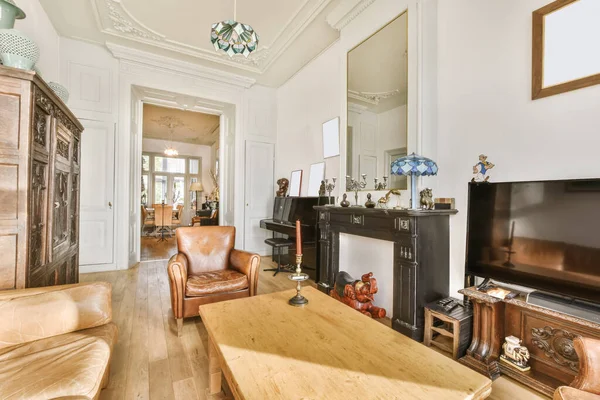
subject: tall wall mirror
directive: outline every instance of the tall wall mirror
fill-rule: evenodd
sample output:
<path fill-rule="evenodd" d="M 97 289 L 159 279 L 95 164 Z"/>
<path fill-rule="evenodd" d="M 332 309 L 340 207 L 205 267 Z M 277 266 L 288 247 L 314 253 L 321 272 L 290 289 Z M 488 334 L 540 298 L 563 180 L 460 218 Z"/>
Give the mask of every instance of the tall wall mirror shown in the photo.
<path fill-rule="evenodd" d="M 559 0 L 551 3 L 533 12 L 533 39 L 532 98 L 537 99 L 582 88 L 600 83 L 600 54 L 597 50 L 597 41 L 600 36 L 600 25 L 597 20 L 600 13 L 600 0 Z"/>
<path fill-rule="evenodd" d="M 366 185 L 364 190 L 375 190 L 375 178 L 379 186 L 378 189 L 400 189 L 407 189 L 406 176 L 390 176 L 390 165 L 393 160 L 407 153 L 407 119 L 408 65 L 407 55 L 408 45 L 408 12 L 405 12 L 347 53 L 347 71 L 348 83 L 347 104 L 348 108 L 347 123 L 346 175 L 358 180 L 364 180 L 361 176 L 366 175 Z"/>

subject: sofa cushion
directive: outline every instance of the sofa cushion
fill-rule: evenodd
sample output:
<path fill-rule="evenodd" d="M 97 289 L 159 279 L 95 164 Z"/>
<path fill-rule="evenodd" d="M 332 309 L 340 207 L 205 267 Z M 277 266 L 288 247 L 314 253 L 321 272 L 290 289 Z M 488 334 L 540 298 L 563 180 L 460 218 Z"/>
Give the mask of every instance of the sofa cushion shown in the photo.
<path fill-rule="evenodd" d="M 189 275 L 186 284 L 186 296 L 191 297 L 195 297 L 209 295 L 219 293 L 243 290 L 248 288 L 248 281 L 247 276 L 238 272 L 233 270 L 225 269 L 226 270 L 221 270 L 206 272 L 196 275 Z"/>
<path fill-rule="evenodd" d="M 102 326 L 61 335 L 22 344 L 0 350 L 0 399 L 48 399 L 62 397 L 74 397 L 82 399 L 94 399 L 100 390 L 102 379 L 109 363 L 112 349 L 117 337 L 117 326 L 111 323 Z"/>

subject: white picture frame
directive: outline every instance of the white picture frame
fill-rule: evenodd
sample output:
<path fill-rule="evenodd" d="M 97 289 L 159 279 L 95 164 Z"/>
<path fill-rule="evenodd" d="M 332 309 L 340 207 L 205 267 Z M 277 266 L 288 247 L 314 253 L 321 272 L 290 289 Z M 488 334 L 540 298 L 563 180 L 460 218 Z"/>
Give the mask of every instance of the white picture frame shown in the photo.
<path fill-rule="evenodd" d="M 307 195 L 309 197 L 315 197 L 319 196 L 319 190 L 321 183 L 325 178 L 325 165 L 324 161 L 319 163 L 311 164 L 309 172 L 309 181 Z"/>
<path fill-rule="evenodd" d="M 325 159 L 338 156 L 340 155 L 340 135 L 339 131 L 340 127 L 340 119 L 341 118 L 337 117 L 323 123 L 322 128 L 323 152 L 323 158 Z"/>
<path fill-rule="evenodd" d="M 300 197 L 301 191 L 302 180 L 303 170 L 295 170 L 291 172 L 289 192 L 289 197 Z"/>

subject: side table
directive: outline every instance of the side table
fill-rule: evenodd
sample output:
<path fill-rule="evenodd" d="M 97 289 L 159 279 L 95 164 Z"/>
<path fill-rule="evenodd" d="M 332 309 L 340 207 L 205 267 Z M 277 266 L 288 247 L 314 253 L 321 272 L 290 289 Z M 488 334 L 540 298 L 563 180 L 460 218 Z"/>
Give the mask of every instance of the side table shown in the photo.
<path fill-rule="evenodd" d="M 425 307 L 425 320 L 424 343 L 427 347 L 432 345 L 452 354 L 453 359 L 457 359 L 463 356 L 471 341 L 473 316 L 472 309 L 464 307 L 462 303 L 449 312 L 445 311 L 437 302 L 428 303 Z"/>

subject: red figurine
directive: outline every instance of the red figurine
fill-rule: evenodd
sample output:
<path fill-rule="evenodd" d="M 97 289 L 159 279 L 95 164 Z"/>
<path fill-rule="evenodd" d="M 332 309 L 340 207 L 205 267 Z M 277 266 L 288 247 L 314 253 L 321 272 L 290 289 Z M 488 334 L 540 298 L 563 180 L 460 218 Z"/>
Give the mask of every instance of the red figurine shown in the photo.
<path fill-rule="evenodd" d="M 386 315 L 386 310 L 382 308 L 373 305 L 374 295 L 378 291 L 376 279 L 372 277 L 374 273 L 370 272 L 363 275 L 360 280 L 355 280 L 346 272 L 342 271 L 337 274 L 334 289 L 330 291 L 330 296 L 355 309 L 370 317 L 377 318 L 384 318 Z"/>

